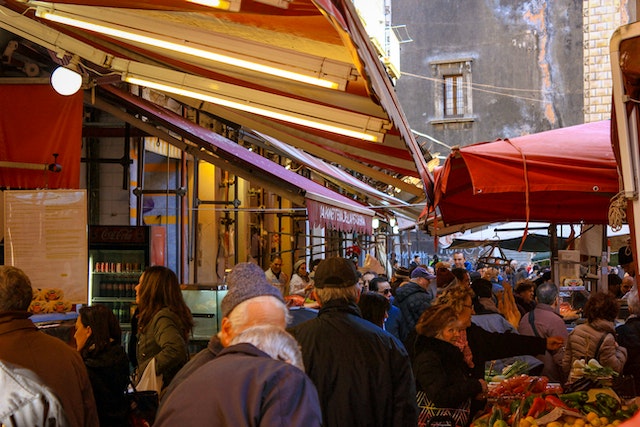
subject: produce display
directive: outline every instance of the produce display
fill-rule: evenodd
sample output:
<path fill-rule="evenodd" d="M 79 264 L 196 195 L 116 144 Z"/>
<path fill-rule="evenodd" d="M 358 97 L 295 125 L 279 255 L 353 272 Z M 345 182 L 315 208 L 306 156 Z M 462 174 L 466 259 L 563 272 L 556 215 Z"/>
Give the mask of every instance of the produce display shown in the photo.
<path fill-rule="evenodd" d="M 615 427 L 633 416 L 639 409 L 634 401 L 624 402 L 611 388 L 603 387 L 598 380 L 586 376 L 564 389 L 559 384 L 549 383 L 547 378 L 521 374 L 489 384 L 488 403 L 483 413 L 475 417 L 471 427 Z M 602 373 L 594 364 L 590 369 Z"/>
<path fill-rule="evenodd" d="M 559 313 L 563 318 L 566 321 L 575 320 L 579 318 L 580 316 L 580 310 L 574 310 L 570 304 L 569 302 L 562 302 L 559 306 Z"/>

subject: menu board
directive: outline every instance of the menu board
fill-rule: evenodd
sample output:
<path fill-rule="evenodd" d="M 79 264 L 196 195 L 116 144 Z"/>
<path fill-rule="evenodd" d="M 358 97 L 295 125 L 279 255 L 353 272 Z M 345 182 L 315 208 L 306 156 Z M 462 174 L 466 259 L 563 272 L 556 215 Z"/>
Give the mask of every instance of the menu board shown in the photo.
<path fill-rule="evenodd" d="M 63 299 L 72 303 L 88 303 L 88 257 L 86 190 L 6 190 L 4 194 L 4 254 L 5 264 L 21 268 L 30 278 L 34 289 L 61 289 L 64 295 Z"/>

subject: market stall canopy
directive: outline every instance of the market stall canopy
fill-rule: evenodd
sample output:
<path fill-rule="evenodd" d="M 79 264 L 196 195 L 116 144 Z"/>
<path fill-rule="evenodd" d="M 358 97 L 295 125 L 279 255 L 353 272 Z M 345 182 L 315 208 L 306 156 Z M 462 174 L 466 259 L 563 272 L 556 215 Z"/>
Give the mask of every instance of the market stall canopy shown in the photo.
<path fill-rule="evenodd" d="M 454 150 L 441 168 L 435 171 L 435 206 L 439 209 L 443 226 L 476 222 L 490 223 L 508 221 L 540 221 L 564 224 L 576 223 L 607 224 L 610 199 L 618 193 L 618 175 L 610 139 L 610 121 L 601 121 L 528 135 L 515 138 L 475 144 Z"/>
<path fill-rule="evenodd" d="M 128 0 L 66 0 L 53 3 L 33 1 L 5 0 L 0 7 L 0 28 L 22 38 L 19 43 L 48 49 L 51 59 L 62 63 L 71 61 L 95 85 L 119 84 L 121 80 L 158 90 L 199 111 L 266 134 L 361 176 L 377 181 L 377 188 L 392 191 L 405 201 L 418 202 L 426 198 L 425 188 L 433 185 L 424 154 L 411 132 L 394 90 L 385 62 L 370 40 L 351 0 L 229 0 L 226 11 L 186 1 L 164 0 L 151 2 Z"/>
<path fill-rule="evenodd" d="M 94 101 L 96 106 L 104 111 L 119 115 L 123 120 L 168 142 L 189 153 L 195 153 L 220 167 L 230 168 L 233 173 L 247 180 L 258 183 L 283 197 L 306 206 L 310 224 L 347 232 L 354 231 L 371 235 L 374 212 L 365 206 L 290 170 L 258 154 L 251 151 L 232 141 L 151 102 L 129 93 L 110 87 L 105 87 L 98 94 Z M 155 125 L 160 125 L 183 138 L 177 139 L 159 130 Z M 133 113 L 145 116 L 144 122 L 136 118 Z M 132 114 L 116 111 L 123 107 Z"/>
<path fill-rule="evenodd" d="M 447 249 L 460 249 L 496 245 L 503 249 L 507 249 L 515 251 L 532 252 L 547 252 L 551 250 L 550 243 L 550 236 L 533 233 L 528 233 L 523 243 L 522 235 L 504 239 L 494 240 L 495 239 L 481 240 L 455 239 Z M 558 247 L 564 247 L 566 239 L 557 236 Z"/>
<path fill-rule="evenodd" d="M 271 147 L 284 156 L 301 164 L 321 175 L 327 180 L 332 182 L 342 188 L 346 187 L 350 188 L 350 192 L 362 194 L 362 197 L 388 213 L 400 215 L 407 217 L 413 218 L 413 227 L 425 203 L 417 205 L 412 205 L 387 193 L 380 191 L 336 166 L 323 161 L 300 149 L 293 147 L 274 138 L 257 132 L 256 135 L 264 139 Z"/>
<path fill-rule="evenodd" d="M 565 225 L 536 222 L 510 222 L 497 224 L 473 232 L 469 230 L 455 235 L 447 249 L 460 249 L 496 245 L 503 249 L 527 252 L 548 252 L 554 249 L 550 239 L 550 227 L 554 227 L 555 233 L 557 239 L 555 249 L 565 249 L 571 246 L 579 247 L 580 239 L 584 237 L 589 240 L 593 238 L 592 233 L 601 239 L 602 227 L 590 224 L 580 225 L 582 224 Z M 611 226 L 606 226 L 606 234 L 609 248 L 614 252 L 624 244 L 629 235 L 629 228 L 626 224 L 619 229 L 614 230 Z M 523 236 L 526 231 L 526 237 L 523 241 Z"/>

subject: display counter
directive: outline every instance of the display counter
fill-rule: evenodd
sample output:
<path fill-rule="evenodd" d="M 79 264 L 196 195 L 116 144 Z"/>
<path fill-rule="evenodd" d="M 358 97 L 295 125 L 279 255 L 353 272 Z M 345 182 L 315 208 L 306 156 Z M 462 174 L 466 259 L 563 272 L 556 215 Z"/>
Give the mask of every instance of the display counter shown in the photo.
<path fill-rule="evenodd" d="M 228 292 L 226 284 L 188 284 L 186 285 L 181 285 L 182 293 L 185 302 L 191 311 L 194 323 L 192 338 L 195 341 L 207 341 L 219 331 L 221 319 L 221 302 Z"/>
<path fill-rule="evenodd" d="M 67 313 L 53 313 L 32 315 L 30 318 L 39 330 L 47 334 L 60 339 L 71 346 L 75 348 L 75 342 L 74 338 L 75 330 L 75 325 L 78 314 L 77 312 L 69 312 Z"/>

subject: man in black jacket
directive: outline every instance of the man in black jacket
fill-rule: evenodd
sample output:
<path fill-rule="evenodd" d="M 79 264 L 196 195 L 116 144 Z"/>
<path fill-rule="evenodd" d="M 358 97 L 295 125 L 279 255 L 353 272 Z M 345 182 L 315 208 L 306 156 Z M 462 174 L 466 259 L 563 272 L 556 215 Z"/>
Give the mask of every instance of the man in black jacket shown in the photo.
<path fill-rule="evenodd" d="M 342 426 L 397 427 L 413 426 L 417 425 L 417 412 L 415 383 L 408 355 L 403 345 L 393 336 L 361 317 L 357 304 L 361 290 L 357 282 L 357 274 L 352 262 L 344 258 L 334 257 L 321 262 L 316 270 L 315 279 L 316 294 L 321 305 L 318 316 L 289 330 L 300 344 L 307 373 L 317 387 L 323 415 L 323 426 L 328 427 Z"/>

